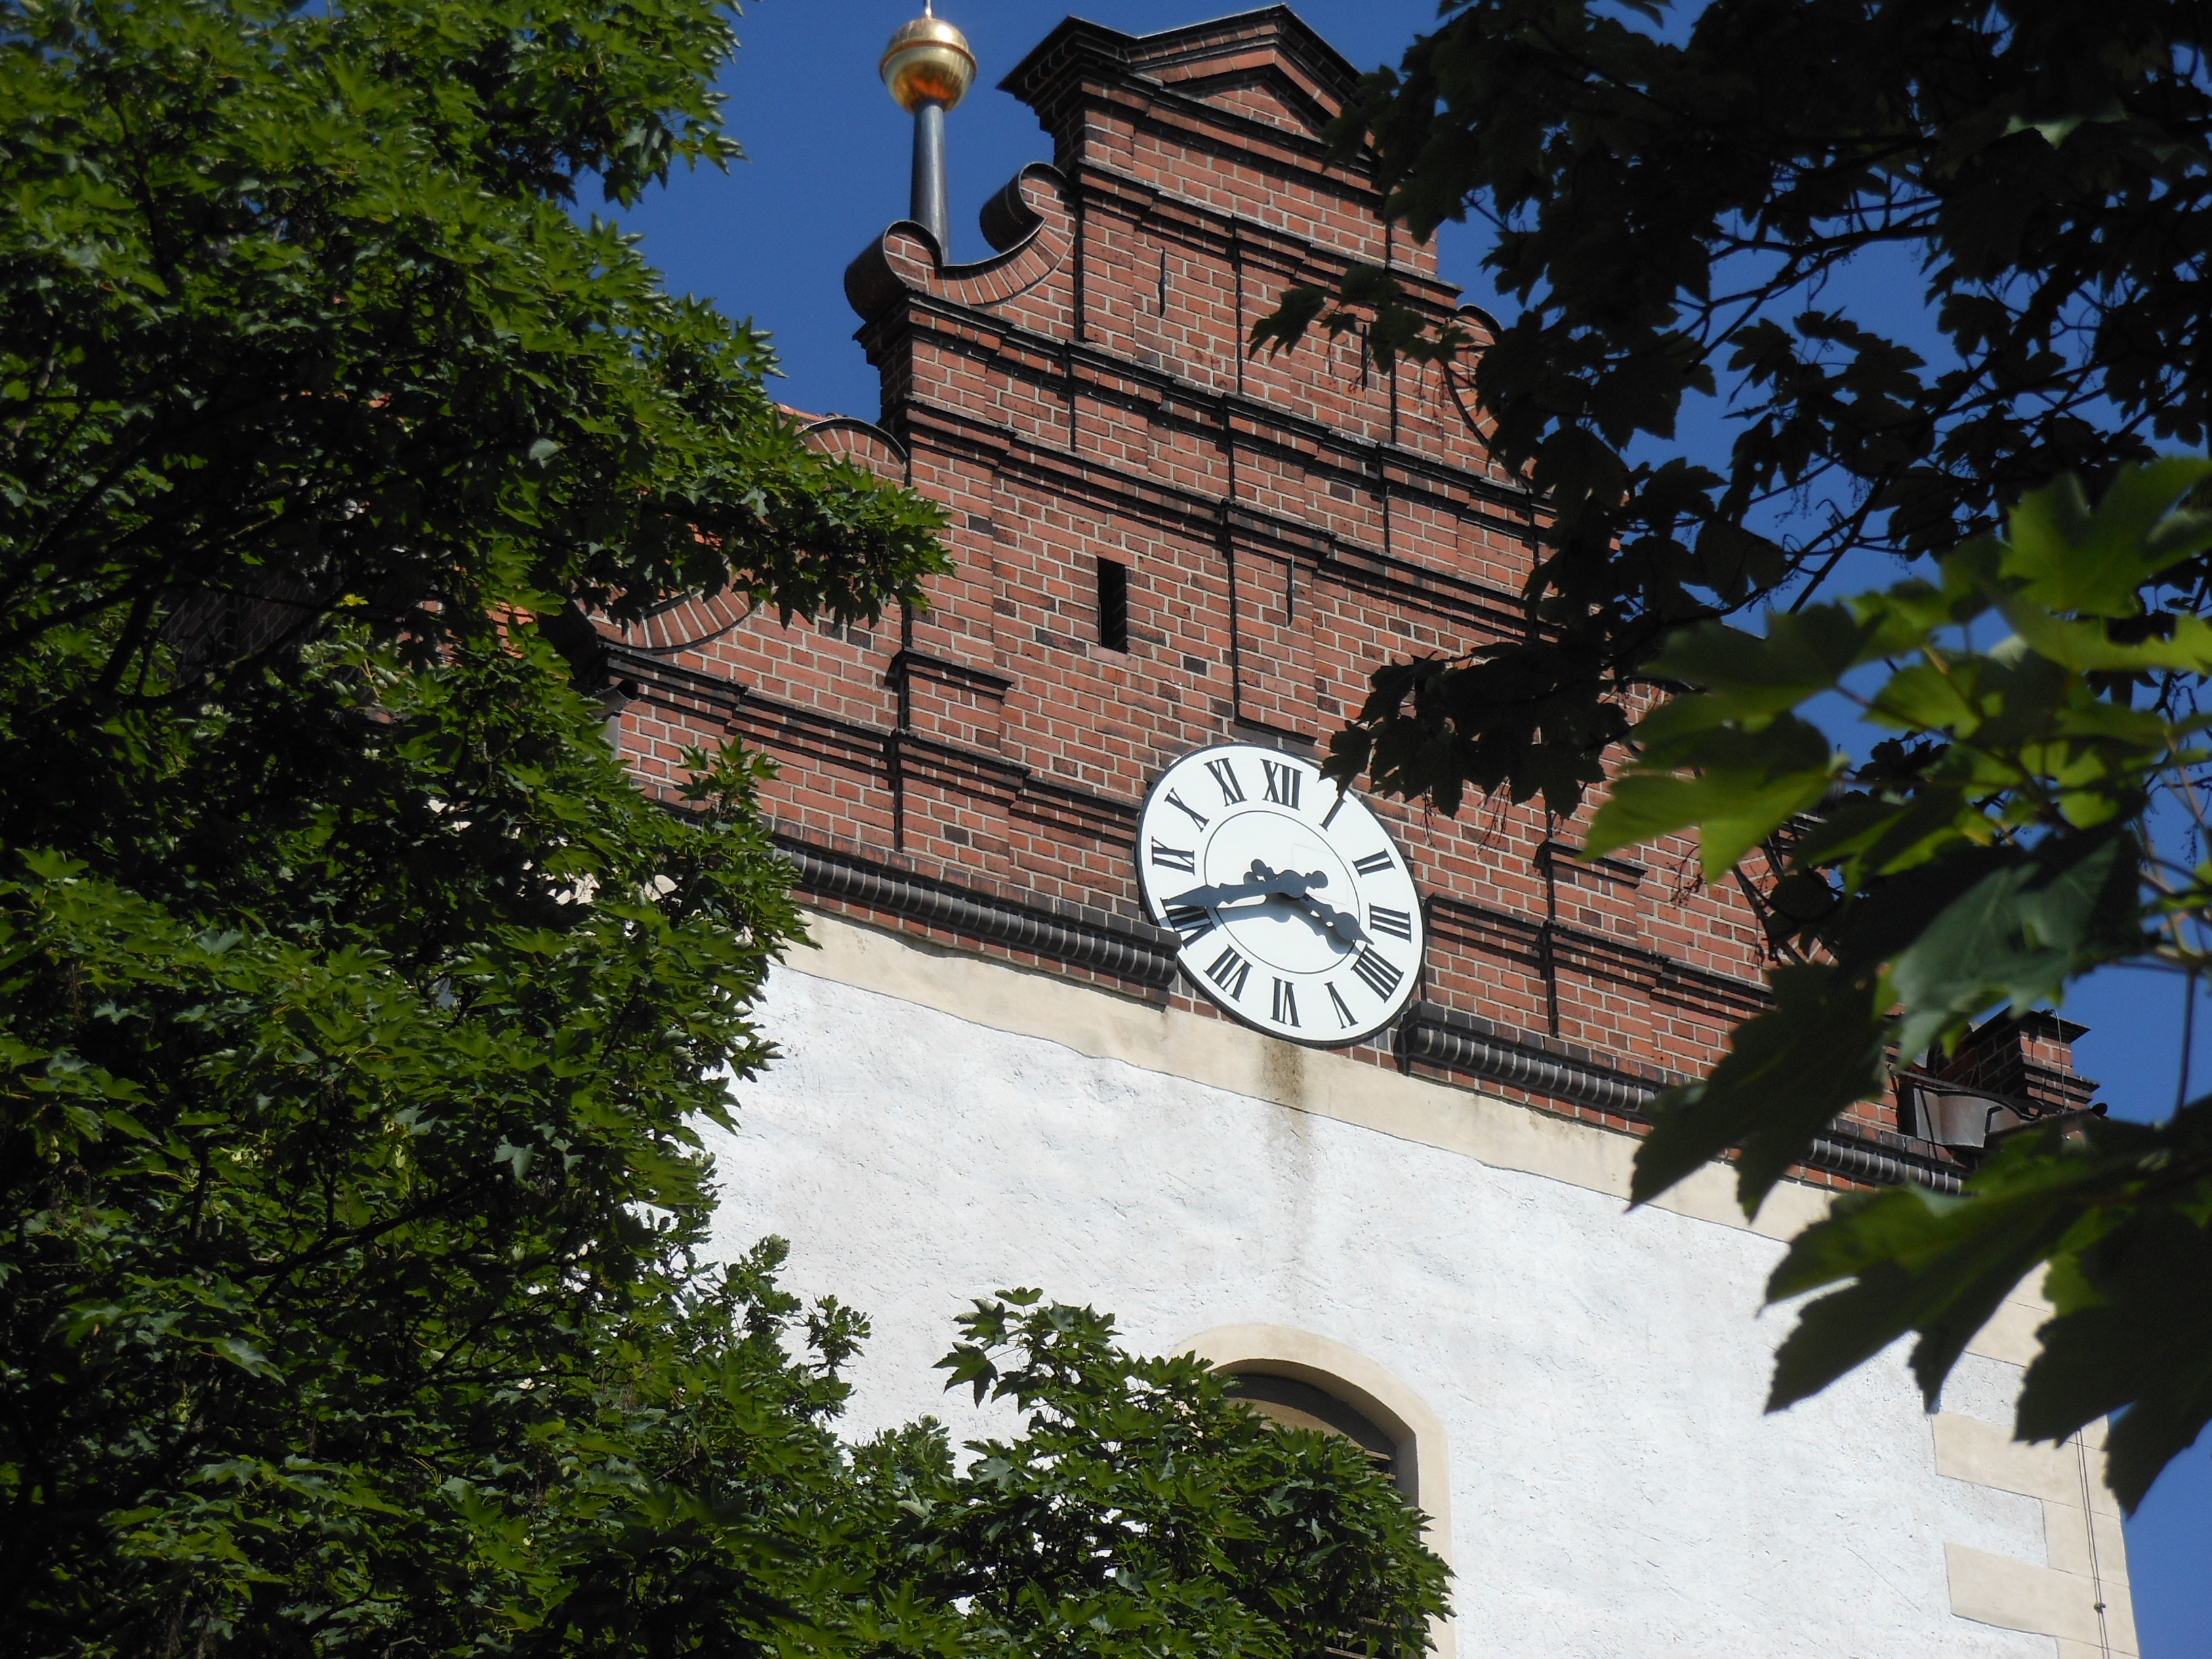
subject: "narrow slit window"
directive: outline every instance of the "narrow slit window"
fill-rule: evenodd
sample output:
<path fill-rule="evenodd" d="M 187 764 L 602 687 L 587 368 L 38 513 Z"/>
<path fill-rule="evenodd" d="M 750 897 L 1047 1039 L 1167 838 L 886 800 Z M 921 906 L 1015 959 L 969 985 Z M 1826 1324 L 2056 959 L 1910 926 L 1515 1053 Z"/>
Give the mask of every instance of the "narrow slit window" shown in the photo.
<path fill-rule="evenodd" d="M 1125 653 L 1128 647 L 1127 567 L 1122 563 L 1102 557 L 1097 560 L 1097 609 L 1099 644 L 1110 649 Z"/>

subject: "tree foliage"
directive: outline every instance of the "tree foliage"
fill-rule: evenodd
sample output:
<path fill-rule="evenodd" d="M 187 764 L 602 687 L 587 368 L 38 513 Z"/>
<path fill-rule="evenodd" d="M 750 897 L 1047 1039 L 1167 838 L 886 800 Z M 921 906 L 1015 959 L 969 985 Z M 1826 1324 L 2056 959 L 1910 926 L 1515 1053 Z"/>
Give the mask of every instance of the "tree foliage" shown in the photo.
<path fill-rule="evenodd" d="M 1472 364 L 1497 459 L 1531 480 L 1555 519 L 1528 593 L 1530 635 L 1455 658 L 1391 665 L 1332 754 L 1338 773 L 1454 805 L 1468 785 L 1570 811 L 1626 726 L 1619 694 L 1649 679 L 1652 658 L 1676 627 L 1807 594 L 1855 550 L 1929 557 L 1995 526 L 2002 503 L 2068 472 L 2100 493 L 2124 464 L 2204 441 L 2212 391 L 2206 356 L 2212 118 L 2203 8 L 2137 0 L 2087 9 L 2048 0 L 1714 0 L 1675 15 L 1653 0 L 1451 0 L 1395 70 L 1370 76 L 1333 133 L 1346 149 L 1370 141 L 1388 215 L 1425 239 L 1443 221 L 1476 217 L 1494 231 L 1486 267 L 1522 307 Z M 1281 349 L 1314 325 L 1361 332 L 1382 356 L 1454 355 L 1469 338 L 1412 310 L 1385 271 L 1356 267 L 1337 289 L 1293 289 L 1253 339 Z M 1923 304 L 1864 315 L 1841 302 L 1842 283 L 1872 268 L 1921 283 Z M 1684 452 L 1681 423 L 1722 412 L 1736 429 L 1723 465 Z"/>
<path fill-rule="evenodd" d="M 2104 963 L 2148 959 L 2195 976 L 2208 964 L 2202 926 L 2212 894 L 2196 775 L 2211 757 L 2212 715 L 2129 696 L 2147 680 L 2212 674 L 2212 626 L 2191 610 L 2147 609 L 2144 601 L 2212 548 L 2212 517 L 2173 504 L 2212 476 L 2212 461 L 2176 459 L 2124 470 L 2094 511 L 2070 478 L 2029 494 L 2010 512 L 2005 534 L 1978 538 L 1938 560 L 1936 576 L 1774 618 L 1763 635 L 1711 622 L 1673 637 L 1654 667 L 1698 689 L 1662 705 L 1636 727 L 1637 755 L 1590 826 L 1593 854 L 1695 827 L 1709 873 L 1720 874 L 1812 807 L 1773 896 L 1769 935 L 1794 960 L 1773 974 L 1777 1006 L 1742 1025 L 1711 1076 L 1662 1099 L 1657 1127 L 1638 1151 L 1632 1196 L 1647 1200 L 1735 1146 L 1743 1206 L 1751 1212 L 1842 1108 L 1886 1088 L 1893 1060 L 1954 1045 L 1992 1006 L 2021 1012 L 2062 998 L 2068 982 Z M 1919 1333 L 1912 1364 L 1931 1405 L 1964 1346 L 2021 1278 L 2049 1263 L 2044 1287 L 2056 1306 L 2018 1405 L 2021 1437 L 2057 1439 L 2125 1407 L 2109 1437 L 2108 1480 L 2130 1509 L 2212 1415 L 2212 1099 L 2197 1101 L 2154 1127 L 2087 1115 L 2014 1132 L 1954 1199 L 1919 1188 L 1847 1197 L 1798 1238 L 1769 1286 L 1774 1300 L 1851 1280 L 1808 1306 L 1778 1358 L 1771 1407 L 1802 1399 L 1911 1331 Z M 1861 701 L 1867 720 L 1896 733 L 1856 769 L 1800 710 L 1839 691 Z M 2180 807 L 2183 848 L 2154 843 L 2158 797 Z"/>
<path fill-rule="evenodd" d="M 895 1532 L 885 1558 L 893 1576 L 917 1573 L 933 1595 L 964 1603 L 972 1638 L 993 1650 L 1121 1656 L 1237 1654 L 1294 1659 L 1334 1649 L 1370 1655 L 1419 1655 L 1428 1643 L 1428 1620 L 1443 1612 L 1446 1568 L 1421 1545 L 1423 1518 L 1348 1438 L 1312 1431 L 1279 1431 L 1226 1394 L 1224 1380 L 1193 1357 L 1134 1360 L 1111 1345 L 1112 1326 L 1090 1310 L 1040 1304 L 1035 1291 L 1012 1291 L 962 1319 L 963 1340 L 942 1363 L 951 1387 L 1014 1405 L 1025 1416 L 1023 1438 L 981 1442 L 965 1475 L 911 1492 L 915 1524 Z"/>
<path fill-rule="evenodd" d="M 862 1320 L 830 1301 L 804 1310 L 775 1286 L 776 1247 L 719 1272 L 699 1261 L 714 1190 L 697 1133 L 770 1053 L 747 1010 L 799 921 L 755 801 L 764 763 L 736 750 L 693 756 L 681 811 L 649 802 L 624 775 L 550 623 L 726 586 L 791 615 L 872 617 L 943 567 L 936 508 L 811 453 L 768 398 L 766 342 L 702 304 L 670 299 L 629 239 L 575 205 L 586 185 L 628 203 L 674 166 L 732 157 L 711 82 L 734 42 L 708 0 L 0 1 L 0 1648 L 27 1656 L 1012 1651 L 1312 1653 L 1322 1626 L 1399 1648 L 1440 1605 L 1442 1572 L 1389 1486 L 1316 1437 L 1267 1435 L 1188 1363 L 1133 1361 L 1081 1310 L 980 1310 L 963 1374 L 1019 1382 L 1024 1433 L 963 1469 L 927 1425 L 854 1452 L 835 1433 Z"/>
<path fill-rule="evenodd" d="M 1424 238 L 1447 219 L 1480 218 L 1495 233 L 1486 265 L 1521 307 L 1472 362 L 1496 458 L 1528 480 L 1555 518 L 1526 592 L 1528 632 L 1455 657 L 1384 664 L 1329 769 L 1455 811 L 1469 787 L 1572 813 L 1623 742 L 1634 756 L 1594 821 L 1593 852 L 1694 827 L 1713 876 L 1809 814 L 1771 892 L 1774 1010 L 1742 1025 L 1711 1076 L 1668 1097 L 1637 1164 L 1639 1201 L 1731 1148 L 1751 1209 L 1838 1113 L 1995 1007 L 2027 1011 L 2098 965 L 2134 959 L 2195 976 L 2205 967 L 2202 691 L 2212 659 L 2212 532 L 2177 501 L 2204 491 L 2205 466 L 2154 452 L 2204 444 L 2212 402 L 2204 320 L 2212 314 L 2212 98 L 2204 7 L 2134 0 L 2090 9 L 2039 0 L 1716 0 L 1675 15 L 1652 0 L 1446 0 L 1438 27 L 1365 83 L 1333 134 L 1345 150 L 1370 143 L 1389 215 Z M 2019 1408 L 2022 1436 L 2054 1438 L 2119 1407 L 2109 1478 L 2129 1505 L 2212 1415 L 2212 1104 L 2197 1103 L 2154 1129 L 2089 1118 L 2014 1134 L 1953 1200 L 1914 1188 L 1845 1200 L 1795 1246 L 1771 1286 L 1777 1299 L 1844 1283 L 1808 1307 L 1779 1363 L 1773 1405 L 1802 1398 L 1909 1331 L 1929 1398 L 2003 1293 L 2040 1265 L 2057 1308 Z M 1359 332 L 1383 359 L 1462 355 L 1474 336 L 1414 310 L 1388 271 L 1355 266 L 1336 287 L 1292 289 L 1251 344 L 1291 349 L 1310 328 Z M 1842 693 L 1898 735 L 1853 764 L 1807 706 Z M 1886 592 L 1824 605 L 1820 589 L 1868 554 L 1893 554 L 1923 574 Z M 1870 271 L 1920 288 L 1920 306 L 1845 304 Z M 1735 427 L 1722 458 L 1684 435 L 1717 417 Z M 1632 728 L 1631 710 L 1683 691 Z"/>

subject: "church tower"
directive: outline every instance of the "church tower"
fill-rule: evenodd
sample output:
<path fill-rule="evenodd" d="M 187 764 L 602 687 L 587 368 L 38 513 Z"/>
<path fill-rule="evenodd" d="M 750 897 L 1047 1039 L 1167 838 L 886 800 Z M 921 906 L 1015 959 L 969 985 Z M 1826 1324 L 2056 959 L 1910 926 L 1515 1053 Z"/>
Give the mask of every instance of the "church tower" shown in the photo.
<path fill-rule="evenodd" d="M 781 763 L 766 799 L 818 945 L 777 970 L 763 1015 L 785 1057 L 739 1097 L 740 1132 L 717 1146 L 732 1250 L 771 1231 L 793 1241 L 790 1281 L 866 1309 L 877 1336 L 855 1376 L 854 1427 L 945 1414 L 930 1370 L 967 1299 L 1017 1284 L 1115 1311 L 1133 1346 L 1198 1352 L 1238 1374 L 1259 1408 L 1339 1428 L 1386 1456 L 1458 1576 L 1446 1653 L 2065 1656 L 2135 1652 L 2117 1512 L 2086 1446 L 2014 1446 L 2009 1412 L 2041 1306 L 2015 1302 L 1973 1341 L 1933 1419 L 1893 1355 L 1779 1417 L 1760 1415 L 1779 1318 L 1753 1318 L 1782 1246 L 1840 1188 L 1911 1179 L 1952 1190 L 1993 1129 L 2087 1103 L 2063 1020 L 1993 1021 L 1948 1071 L 1839 1120 L 1748 1226 L 1717 1166 L 1643 1211 L 1625 1212 L 1630 1164 L 1656 1091 L 1711 1064 L 1732 1026 L 1766 1005 L 1758 888 L 1705 885 L 1686 842 L 1584 863 L 1578 830 L 1528 807 L 1477 803 L 1454 821 L 1324 783 L 1319 759 L 1384 660 L 1462 651 L 1527 626 L 1517 596 L 1547 528 L 1543 502 L 1490 458 L 1466 367 L 1379 366 L 1352 337 L 1255 359 L 1243 343 L 1287 286 L 1385 264 L 1433 318 L 1489 335 L 1422 246 L 1383 224 L 1367 172 L 1329 159 L 1320 134 L 1354 88 L 1354 69 L 1285 6 L 1136 38 L 1070 18 L 999 83 L 1036 112 L 1053 158 L 1024 167 L 982 210 L 990 258 L 950 264 L 937 210 L 952 92 L 917 92 L 916 217 L 884 229 L 850 264 L 845 286 L 883 392 L 876 416 L 810 419 L 812 441 L 943 504 L 954 564 L 921 610 L 871 629 L 780 625 L 720 598 L 681 603 L 603 642 L 608 674 L 635 691 L 619 719 L 623 751 L 650 787 L 668 784 L 683 746 L 735 733 Z"/>

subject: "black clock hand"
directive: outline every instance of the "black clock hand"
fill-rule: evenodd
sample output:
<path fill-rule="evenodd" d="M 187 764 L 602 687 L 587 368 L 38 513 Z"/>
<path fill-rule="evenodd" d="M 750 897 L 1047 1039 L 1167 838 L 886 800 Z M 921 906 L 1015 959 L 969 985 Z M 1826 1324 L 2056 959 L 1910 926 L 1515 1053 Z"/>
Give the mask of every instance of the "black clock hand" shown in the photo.
<path fill-rule="evenodd" d="M 1325 885 L 1328 878 L 1323 871 L 1304 874 L 1274 872 L 1262 860 L 1254 860 L 1247 881 L 1230 885 L 1211 884 L 1194 888 L 1165 901 L 1169 906 L 1193 906 L 1209 908 L 1242 899 L 1280 897 L 1293 900 L 1304 899 L 1310 887 Z"/>
<path fill-rule="evenodd" d="M 1239 900 L 1274 896 L 1265 885 L 1248 883 L 1231 886 L 1214 884 L 1200 886 L 1165 899 L 1164 905 L 1171 908 L 1191 907 L 1211 908 Z"/>
<path fill-rule="evenodd" d="M 1353 915 L 1339 910 L 1322 901 L 1302 896 L 1292 902 L 1322 924 L 1326 930 L 1348 948 L 1368 941 L 1369 936 Z"/>
<path fill-rule="evenodd" d="M 1263 861 L 1255 860 L 1250 872 L 1255 878 L 1267 883 L 1273 893 L 1304 910 L 1347 949 L 1366 941 L 1368 937 L 1355 916 L 1313 896 L 1310 889 L 1328 884 L 1325 872 L 1313 872 L 1302 876 L 1294 872 L 1277 873 L 1269 870 Z"/>
<path fill-rule="evenodd" d="M 1310 889 L 1328 884 L 1326 872 L 1275 872 L 1261 860 L 1254 860 L 1248 881 L 1231 886 L 1210 885 L 1190 890 L 1167 901 L 1170 906 L 1213 908 L 1241 898 L 1281 899 L 1301 909 L 1348 948 L 1367 941 L 1368 936 L 1356 917 L 1311 896 Z"/>

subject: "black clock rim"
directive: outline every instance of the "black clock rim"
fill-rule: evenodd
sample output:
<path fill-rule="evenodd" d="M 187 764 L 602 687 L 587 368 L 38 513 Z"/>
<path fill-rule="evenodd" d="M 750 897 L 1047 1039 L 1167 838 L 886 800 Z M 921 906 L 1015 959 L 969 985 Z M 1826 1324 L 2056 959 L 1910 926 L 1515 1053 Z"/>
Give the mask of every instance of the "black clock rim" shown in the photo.
<path fill-rule="evenodd" d="M 1355 1035 L 1328 1039 L 1290 1036 L 1255 1024 L 1213 994 L 1203 978 L 1184 963 L 1180 943 L 1173 953 L 1177 973 L 1200 996 L 1231 1020 L 1266 1037 L 1304 1048 L 1322 1050 L 1350 1049 L 1389 1033 L 1412 1014 L 1425 988 L 1429 928 L 1425 895 L 1406 848 L 1386 822 L 1369 806 L 1364 793 L 1347 789 L 1367 811 L 1399 859 L 1414 890 L 1421 945 L 1411 973 L 1413 984 L 1402 1006 L 1377 1024 Z M 1231 739 L 1204 744 L 1171 757 L 1160 767 L 1139 805 L 1139 832 L 1133 845 L 1130 866 L 1145 915 L 1155 927 L 1165 927 L 1164 914 L 1153 914 L 1152 896 L 1144 874 L 1142 829 L 1147 813 L 1168 774 L 1187 762 L 1216 751 L 1232 750 L 1278 755 L 1291 759 L 1304 759 L 1261 744 Z"/>

